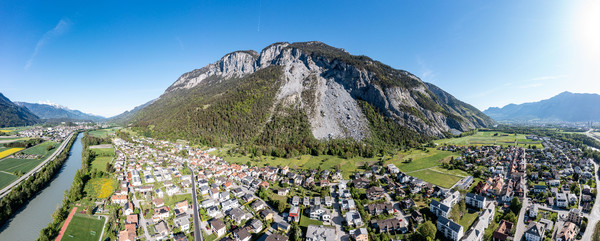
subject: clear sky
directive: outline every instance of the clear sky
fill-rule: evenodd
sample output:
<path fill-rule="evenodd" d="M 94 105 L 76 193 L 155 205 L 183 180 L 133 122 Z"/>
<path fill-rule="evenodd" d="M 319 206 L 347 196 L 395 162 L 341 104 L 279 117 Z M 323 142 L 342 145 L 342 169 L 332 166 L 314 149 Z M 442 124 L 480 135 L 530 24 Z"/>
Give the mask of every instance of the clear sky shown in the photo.
<path fill-rule="evenodd" d="M 206 65 L 233 51 L 251 49 L 259 51 L 273 42 L 321 41 L 333 46 L 343 48 L 353 54 L 362 54 L 399 69 L 405 69 L 442 88 L 458 98 L 483 110 L 488 107 L 546 99 L 564 91 L 592 93 L 600 93 L 600 1 L 312 1 L 277 1 L 267 0 L 233 1 L 23 1 L 1 0 L 0 5 L 0 91 L 13 101 L 50 102 L 105 116 L 113 116 L 157 97 L 183 73 Z"/>

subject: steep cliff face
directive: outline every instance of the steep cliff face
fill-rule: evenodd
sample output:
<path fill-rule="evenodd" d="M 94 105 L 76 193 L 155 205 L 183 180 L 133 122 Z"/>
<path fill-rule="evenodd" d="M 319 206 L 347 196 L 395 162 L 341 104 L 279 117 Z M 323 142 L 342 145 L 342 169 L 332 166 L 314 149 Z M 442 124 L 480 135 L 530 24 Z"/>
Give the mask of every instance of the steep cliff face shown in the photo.
<path fill-rule="evenodd" d="M 260 71 L 278 68 L 271 77 L 277 80 L 273 83 L 271 91 L 275 91 L 273 98 L 267 99 L 269 108 L 261 110 L 269 115 L 264 124 L 272 119 L 272 115 L 287 115 L 281 111 L 288 109 L 298 110 L 306 117 L 313 137 L 320 140 L 350 138 L 359 141 L 372 136 L 375 123 L 367 118 L 359 102 L 363 101 L 374 107 L 380 115 L 410 130 L 425 136 L 442 137 L 450 133 L 457 133 L 488 125 L 493 121 L 473 107 L 458 100 L 434 85 L 422 82 L 418 77 L 406 71 L 395 69 L 364 56 L 353 56 L 342 49 L 334 48 L 319 42 L 306 42 L 302 43 L 275 43 L 262 50 L 260 54 L 253 51 L 238 51 L 226 55 L 218 61 L 200 69 L 183 74 L 156 102 L 140 113 L 137 119 L 142 125 L 152 125 L 157 123 L 147 113 L 158 113 L 156 109 L 164 109 L 167 104 L 174 108 L 178 102 L 182 104 L 190 98 L 210 99 L 229 90 L 234 91 L 237 84 L 242 83 Z M 200 89 L 219 89 L 212 93 L 205 91 L 198 95 L 191 95 L 192 92 L 199 93 Z M 185 115 L 202 115 L 202 112 L 178 112 Z M 257 136 L 262 130 L 256 130 Z"/>

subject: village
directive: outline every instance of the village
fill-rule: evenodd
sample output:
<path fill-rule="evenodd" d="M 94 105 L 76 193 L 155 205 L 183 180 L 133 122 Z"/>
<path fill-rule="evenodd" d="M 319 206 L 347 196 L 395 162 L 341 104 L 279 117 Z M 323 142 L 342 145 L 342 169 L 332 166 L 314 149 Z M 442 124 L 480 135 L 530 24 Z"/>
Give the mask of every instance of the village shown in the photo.
<path fill-rule="evenodd" d="M 118 240 L 194 240 L 194 208 L 199 212 L 198 225 L 202 231 L 202 240 L 276 241 L 289 240 L 358 240 L 406 240 L 420 236 L 424 239 L 433 225 L 433 240 L 524 240 L 529 241 L 552 240 L 580 240 L 594 229 L 586 227 L 591 221 L 590 213 L 596 209 L 597 186 L 596 165 L 591 159 L 583 157 L 582 151 L 565 142 L 544 137 L 528 136 L 541 141 L 543 148 L 531 148 L 504 146 L 467 146 L 439 145 L 438 150 L 459 153 L 459 157 L 441 165 L 448 170 L 459 169 L 473 174 L 460 180 L 450 188 L 442 188 L 402 172 L 393 164 L 371 163 L 366 171 L 353 173 L 345 180 L 340 170 L 292 169 L 287 166 L 252 166 L 229 163 L 205 151 L 182 144 L 133 136 L 129 142 L 119 138 L 112 139 L 116 155 L 114 161 L 115 177 L 121 185 L 110 198 L 110 204 L 99 209 L 120 208 Z M 197 195 L 198 203 L 194 205 L 192 195 Z"/>

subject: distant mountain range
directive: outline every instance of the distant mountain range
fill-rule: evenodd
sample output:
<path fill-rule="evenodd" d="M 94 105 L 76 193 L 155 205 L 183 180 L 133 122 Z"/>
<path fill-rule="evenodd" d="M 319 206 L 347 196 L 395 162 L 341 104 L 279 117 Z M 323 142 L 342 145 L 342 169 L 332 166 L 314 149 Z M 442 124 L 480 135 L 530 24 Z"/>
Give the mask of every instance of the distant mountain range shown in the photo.
<path fill-rule="evenodd" d="M 161 138 L 181 138 L 208 144 L 235 143 L 253 143 L 265 146 L 274 146 L 294 148 L 318 140 L 375 140 L 385 143 L 394 142 L 406 144 L 423 137 L 442 137 L 490 125 L 493 120 L 472 106 L 461 101 L 436 86 L 422 81 L 416 76 L 406 71 L 396 69 L 365 56 L 354 56 L 342 49 L 329 46 L 320 42 L 303 42 L 299 43 L 276 43 L 266 47 L 259 53 L 255 51 L 238 51 L 227 54 L 216 62 L 182 75 L 156 100 L 136 110 L 120 115 L 134 126 Z"/>
<path fill-rule="evenodd" d="M 24 107 L 17 105 L 0 93 L 0 127 L 5 127 L 20 126 L 31 125 L 36 124 L 41 122 L 38 116 L 37 116 Z"/>
<path fill-rule="evenodd" d="M 600 95 L 596 94 L 589 94 L 564 92 L 549 99 L 543 100 L 536 102 L 520 104 L 510 104 L 501 108 L 495 107 L 488 108 L 484 113 L 497 121 L 506 122 L 521 122 L 526 121 L 549 122 L 577 122 L 600 121 Z"/>
<path fill-rule="evenodd" d="M 55 105 L 36 103 L 19 102 L 15 102 L 15 104 L 25 107 L 33 113 L 42 119 L 55 119 L 77 121 L 88 121 L 99 122 L 104 121 L 107 119 L 101 116 L 90 114 L 84 113 L 78 110 L 73 110 L 66 107 Z"/>

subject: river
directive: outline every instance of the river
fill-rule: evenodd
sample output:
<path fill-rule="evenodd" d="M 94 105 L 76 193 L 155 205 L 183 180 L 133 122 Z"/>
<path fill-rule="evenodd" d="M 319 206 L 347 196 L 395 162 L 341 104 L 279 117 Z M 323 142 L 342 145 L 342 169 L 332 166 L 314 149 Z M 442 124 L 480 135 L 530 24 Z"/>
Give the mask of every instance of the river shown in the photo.
<path fill-rule="evenodd" d="M 48 225 L 52 220 L 51 216 L 62 202 L 64 192 L 69 189 L 74 179 L 75 173 L 81 167 L 82 147 L 81 139 L 83 134 L 80 133 L 77 138 L 70 151 L 70 154 L 55 178 L 48 185 L 0 229 L 0 241 L 32 241 L 38 238 L 40 231 Z"/>

